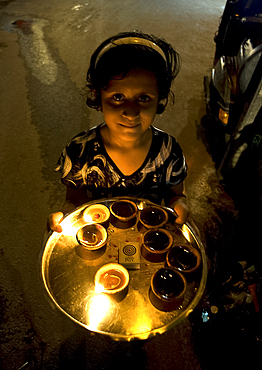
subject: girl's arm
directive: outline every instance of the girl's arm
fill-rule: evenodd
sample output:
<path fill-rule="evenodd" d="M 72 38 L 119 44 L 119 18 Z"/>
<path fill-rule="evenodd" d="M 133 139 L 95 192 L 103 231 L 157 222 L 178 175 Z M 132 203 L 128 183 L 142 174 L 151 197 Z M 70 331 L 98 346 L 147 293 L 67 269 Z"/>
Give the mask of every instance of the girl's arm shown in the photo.
<path fill-rule="evenodd" d="M 183 182 L 173 187 L 170 189 L 174 192 L 174 196 L 170 201 L 168 205 L 170 208 L 174 209 L 178 216 L 176 219 L 176 223 L 180 225 L 184 224 L 187 220 L 189 223 L 193 228 L 197 234 L 199 236 L 200 236 L 200 232 L 193 219 L 190 211 L 187 205 L 185 190 L 184 184 Z"/>
<path fill-rule="evenodd" d="M 185 223 L 189 215 L 189 209 L 187 205 L 185 192 L 184 183 L 185 182 L 182 182 L 177 185 L 173 186 L 171 189 L 174 194 L 174 197 L 169 201 L 168 206 L 173 209 L 174 209 L 178 216 L 176 220 L 176 223 L 181 224 Z"/>

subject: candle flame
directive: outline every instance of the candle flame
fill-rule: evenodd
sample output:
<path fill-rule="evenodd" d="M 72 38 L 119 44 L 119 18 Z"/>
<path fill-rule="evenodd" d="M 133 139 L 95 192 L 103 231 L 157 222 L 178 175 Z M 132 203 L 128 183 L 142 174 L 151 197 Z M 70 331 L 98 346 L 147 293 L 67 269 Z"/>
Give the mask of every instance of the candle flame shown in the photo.
<path fill-rule="evenodd" d="M 85 221 L 85 222 L 90 223 L 94 222 L 93 221 L 92 216 L 86 213 L 84 213 L 83 217 Z"/>
<path fill-rule="evenodd" d="M 95 286 L 95 291 L 97 294 L 101 293 L 105 291 L 104 286 L 101 284 L 97 283 Z"/>
<path fill-rule="evenodd" d="M 70 218 L 64 218 L 66 219 L 62 220 L 61 224 L 63 231 L 63 235 L 68 236 L 73 236 L 75 235 L 77 230 L 77 226 L 76 226 L 71 222 Z"/>

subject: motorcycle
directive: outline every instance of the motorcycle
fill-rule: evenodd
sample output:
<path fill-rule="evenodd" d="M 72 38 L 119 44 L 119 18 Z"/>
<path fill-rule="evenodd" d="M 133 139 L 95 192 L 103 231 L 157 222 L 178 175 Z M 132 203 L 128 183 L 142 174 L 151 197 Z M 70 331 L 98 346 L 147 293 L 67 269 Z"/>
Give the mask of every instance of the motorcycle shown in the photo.
<path fill-rule="evenodd" d="M 256 197 L 261 195 L 262 186 L 262 158 L 261 154 L 262 140 L 262 2 L 258 0 L 227 0 L 218 31 L 214 39 L 216 47 L 213 65 L 209 75 L 204 77 L 204 86 L 206 106 L 206 115 L 202 120 L 202 124 L 205 134 L 205 140 L 216 167 L 219 180 L 224 187 L 230 194 L 239 195 L 244 191 L 254 193 Z M 247 178 L 251 179 L 252 186 L 247 184 Z"/>

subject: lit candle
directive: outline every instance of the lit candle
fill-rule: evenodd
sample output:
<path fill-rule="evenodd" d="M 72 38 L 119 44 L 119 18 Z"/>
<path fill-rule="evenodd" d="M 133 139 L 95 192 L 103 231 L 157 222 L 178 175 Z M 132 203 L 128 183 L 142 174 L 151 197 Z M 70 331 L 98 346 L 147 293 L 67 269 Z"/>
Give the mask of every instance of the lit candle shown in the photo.
<path fill-rule="evenodd" d="M 95 291 L 108 294 L 112 296 L 120 293 L 124 291 L 127 287 L 129 283 L 129 274 L 127 270 L 122 265 L 115 263 L 110 263 L 105 265 L 104 265 L 96 272 L 95 277 Z"/>
<path fill-rule="evenodd" d="M 105 291 L 107 290 L 111 290 L 118 289 L 122 286 L 123 286 L 125 281 L 125 277 L 122 271 L 121 270 L 111 269 L 113 270 L 108 270 L 101 274 L 99 281 L 99 284 L 103 286 Z"/>
<path fill-rule="evenodd" d="M 76 238 L 79 244 L 76 247 L 76 252 L 81 258 L 91 260 L 98 258 L 103 255 L 106 249 L 108 235 L 106 229 L 102 225 L 94 223 L 89 223 L 78 230 L 76 234 Z"/>
<path fill-rule="evenodd" d="M 104 205 L 100 204 L 95 204 L 87 207 L 83 212 L 83 217 L 86 222 L 93 223 L 98 223 L 102 224 L 108 221 L 110 216 L 110 212 L 108 208 Z"/>

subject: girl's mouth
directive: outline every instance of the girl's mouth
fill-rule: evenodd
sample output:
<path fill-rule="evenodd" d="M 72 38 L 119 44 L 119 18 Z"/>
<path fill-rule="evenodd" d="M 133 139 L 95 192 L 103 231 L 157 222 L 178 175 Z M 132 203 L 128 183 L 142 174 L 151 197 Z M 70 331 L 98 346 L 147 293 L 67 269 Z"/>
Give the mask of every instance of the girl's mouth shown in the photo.
<path fill-rule="evenodd" d="M 132 125 L 124 124 L 120 124 L 120 126 L 127 128 L 131 128 L 129 129 L 135 128 L 139 126 L 139 124 L 130 124 Z"/>

